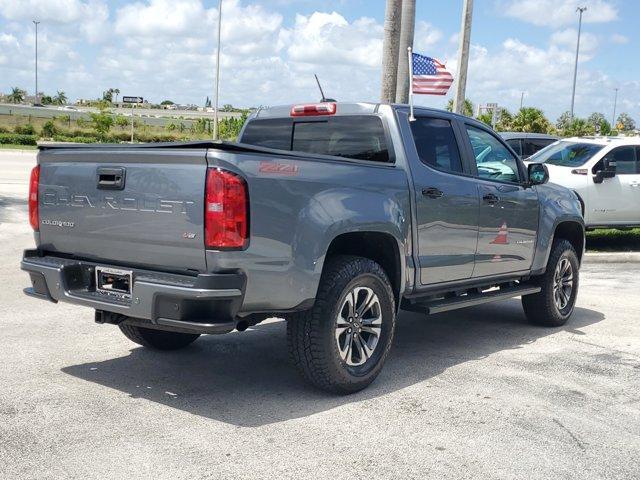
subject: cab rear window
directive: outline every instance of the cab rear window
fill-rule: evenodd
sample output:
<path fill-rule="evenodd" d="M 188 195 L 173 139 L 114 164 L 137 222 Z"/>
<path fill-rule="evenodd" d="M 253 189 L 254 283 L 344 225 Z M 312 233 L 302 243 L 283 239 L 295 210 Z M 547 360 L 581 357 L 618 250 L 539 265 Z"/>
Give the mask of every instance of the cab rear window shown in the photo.
<path fill-rule="evenodd" d="M 380 162 L 390 162 L 390 156 L 383 125 L 380 117 L 369 115 L 353 115 L 310 120 L 306 119 L 297 120 L 291 119 L 257 119 L 248 123 L 241 139 L 242 143 L 271 148 L 315 154 L 336 156 L 347 158 Z"/>

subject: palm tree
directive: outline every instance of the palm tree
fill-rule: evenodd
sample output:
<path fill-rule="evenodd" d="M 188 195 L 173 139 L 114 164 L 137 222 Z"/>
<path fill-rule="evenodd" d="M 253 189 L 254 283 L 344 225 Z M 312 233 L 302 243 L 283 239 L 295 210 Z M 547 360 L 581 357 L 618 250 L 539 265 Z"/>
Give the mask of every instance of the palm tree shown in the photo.
<path fill-rule="evenodd" d="M 464 104 L 463 110 L 462 114 L 469 117 L 473 117 L 474 106 L 472 102 L 468 99 L 465 99 Z M 446 110 L 452 112 L 453 110 L 453 99 L 449 99 L 448 104 L 447 102 Z"/>
<path fill-rule="evenodd" d="M 64 91 L 60 91 L 58 90 L 56 95 L 53 99 L 54 103 L 58 104 L 59 105 L 63 105 L 67 103 L 67 97 Z"/>
<path fill-rule="evenodd" d="M 515 131 L 521 132 L 544 133 L 548 133 L 551 129 L 551 124 L 540 109 L 529 107 L 524 107 L 515 115 L 511 123 L 511 128 Z"/>
<path fill-rule="evenodd" d="M 117 88 L 113 90 L 113 93 L 115 93 L 116 99 L 115 103 L 118 103 L 118 96 L 120 92 L 121 91 Z"/>
<path fill-rule="evenodd" d="M 12 87 L 12 91 L 11 92 L 8 96 L 9 101 L 12 103 L 22 103 L 24 100 L 26 93 L 26 91 L 21 89 L 18 87 Z"/>

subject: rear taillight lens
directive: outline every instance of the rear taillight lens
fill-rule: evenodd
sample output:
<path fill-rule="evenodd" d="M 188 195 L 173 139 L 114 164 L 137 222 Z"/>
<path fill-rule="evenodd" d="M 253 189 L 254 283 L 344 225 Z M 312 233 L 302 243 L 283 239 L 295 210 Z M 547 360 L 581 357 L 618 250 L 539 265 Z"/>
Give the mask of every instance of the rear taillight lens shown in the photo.
<path fill-rule="evenodd" d="M 38 198 L 38 192 L 40 172 L 40 166 L 38 165 L 32 169 L 30 177 L 29 188 L 28 206 L 29 210 L 29 221 L 34 231 L 39 231 L 39 221 Z"/>
<path fill-rule="evenodd" d="M 230 172 L 215 168 L 207 170 L 205 201 L 205 244 L 206 248 L 227 249 L 240 249 L 246 247 L 248 239 L 248 194 L 246 182 L 240 177 Z"/>

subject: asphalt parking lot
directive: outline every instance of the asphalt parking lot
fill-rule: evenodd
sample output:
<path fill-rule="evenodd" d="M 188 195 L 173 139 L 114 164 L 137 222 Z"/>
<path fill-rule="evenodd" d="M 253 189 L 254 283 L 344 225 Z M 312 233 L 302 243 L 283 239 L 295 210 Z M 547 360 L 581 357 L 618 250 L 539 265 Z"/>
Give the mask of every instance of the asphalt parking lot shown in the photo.
<path fill-rule="evenodd" d="M 27 177 L 35 155 L 0 152 L 0 389 L 0 478 L 174 478 L 333 478 L 419 478 L 640 479 L 640 264 L 588 264 L 583 267 L 578 308 L 565 328 L 547 329 L 527 325 L 518 299 L 430 317 L 401 312 L 392 355 L 378 380 L 369 389 L 349 397 L 332 397 L 305 386 L 287 360 L 283 322 L 274 320 L 242 333 L 203 337 L 185 351 L 166 353 L 150 352 L 129 342 L 116 327 L 94 324 L 92 311 L 77 306 L 48 304 L 22 295 L 29 278 L 18 269 L 22 250 L 34 244 L 26 213 Z"/>

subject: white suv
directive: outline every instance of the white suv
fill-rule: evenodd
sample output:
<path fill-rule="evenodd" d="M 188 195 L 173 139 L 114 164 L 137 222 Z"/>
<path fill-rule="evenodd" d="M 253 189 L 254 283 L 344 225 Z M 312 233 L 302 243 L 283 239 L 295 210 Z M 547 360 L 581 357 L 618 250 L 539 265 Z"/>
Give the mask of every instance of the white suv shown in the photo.
<path fill-rule="evenodd" d="M 640 137 L 615 138 L 611 137 L 584 137 L 562 139 L 543 149 L 528 159 L 529 162 L 544 162 L 548 168 L 551 182 L 570 188 L 578 195 L 582 204 L 585 223 L 588 228 L 605 227 L 623 227 L 640 226 Z"/>

